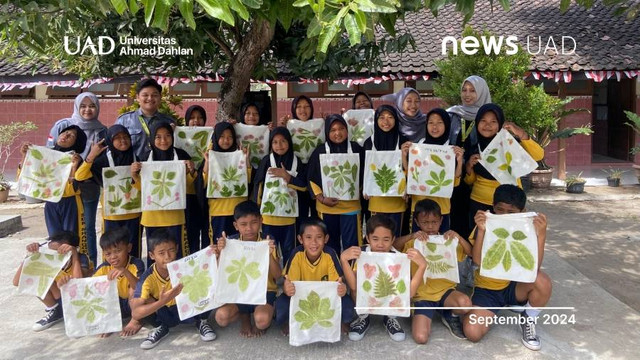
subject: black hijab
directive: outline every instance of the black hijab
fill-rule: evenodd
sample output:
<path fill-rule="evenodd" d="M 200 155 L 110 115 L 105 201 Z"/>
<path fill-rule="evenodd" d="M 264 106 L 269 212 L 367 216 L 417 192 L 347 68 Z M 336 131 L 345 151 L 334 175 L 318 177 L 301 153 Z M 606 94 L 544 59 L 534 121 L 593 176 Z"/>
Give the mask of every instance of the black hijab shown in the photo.
<path fill-rule="evenodd" d="M 198 105 L 193 105 L 188 108 L 187 109 L 185 115 L 185 121 L 188 126 L 189 120 L 190 119 L 193 111 L 199 111 L 202 116 L 204 121 L 204 125 L 206 125 L 206 119 L 207 121 L 206 113 L 205 109 L 202 106 Z"/>
<path fill-rule="evenodd" d="M 155 161 L 170 161 L 174 160 L 174 150 L 178 157 L 178 160 L 189 160 L 192 158 L 184 150 L 174 147 L 173 129 L 170 123 L 164 122 L 154 122 L 151 129 L 151 135 L 149 139 L 151 147 L 151 152 L 147 154 L 147 161 L 151 155 L 154 162 Z M 158 131 L 163 128 L 166 129 L 169 133 L 172 139 L 172 143 L 170 147 L 166 150 L 161 150 L 155 146 L 155 138 Z"/>
<path fill-rule="evenodd" d="M 263 120 L 260 113 L 260 109 L 257 105 L 257 104 L 251 102 L 244 104 L 241 108 L 240 117 L 239 122 L 245 124 L 246 124 L 244 119 L 245 117 L 246 111 L 247 111 L 249 107 L 255 107 L 258 112 L 259 120 L 257 125 L 264 125 Z"/>
<path fill-rule="evenodd" d="M 374 117 L 374 132 L 373 136 L 376 150 L 383 151 L 396 150 L 396 146 L 402 145 L 402 141 L 400 140 L 398 116 L 394 107 L 389 105 L 381 105 L 376 110 Z M 390 112 L 395 120 L 394 126 L 389 132 L 385 132 L 378 126 L 378 119 L 384 111 Z M 365 141 L 363 146 L 365 150 L 371 150 L 372 146 L 371 137 Z"/>
<path fill-rule="evenodd" d="M 302 99 L 306 100 L 309 104 L 311 108 L 311 111 L 309 119 L 313 119 L 314 109 L 313 104 L 310 98 L 304 95 L 300 95 L 293 99 L 291 110 L 291 115 L 293 119 L 298 119 L 296 112 L 296 108 L 299 101 Z"/>
<path fill-rule="evenodd" d="M 286 127 L 277 127 L 272 131 L 271 131 L 269 139 L 270 153 L 262 158 L 258 167 L 254 180 L 254 189 L 253 193 L 255 197 L 258 193 L 258 188 L 264 181 L 268 170 L 271 166 L 270 157 L 273 154 L 276 166 L 280 168 L 282 163 L 287 170 L 291 170 L 293 165 L 293 161 L 296 157 L 294 154 L 292 137 L 289 131 Z M 276 135 L 282 135 L 289 145 L 289 147 L 286 153 L 282 155 L 278 155 L 273 151 L 272 144 L 273 140 Z M 302 164 L 298 158 L 297 167 L 298 176 L 300 175 Z"/>
<path fill-rule="evenodd" d="M 470 155 L 477 154 L 485 149 L 493 139 L 495 135 L 489 138 L 487 138 L 481 135 L 478 130 L 478 126 L 480 121 L 485 114 L 490 111 L 494 113 L 499 123 L 498 131 L 501 130 L 505 120 L 503 112 L 500 106 L 492 103 L 488 103 L 480 107 L 476 115 L 475 122 L 476 126 L 474 128 L 478 141 L 477 145 L 470 149 Z M 476 174 L 490 180 L 496 180 L 480 163 L 476 163 L 473 168 Z"/>
<path fill-rule="evenodd" d="M 451 127 L 451 117 L 447 111 L 441 108 L 435 108 L 427 113 L 427 126 L 424 144 L 440 145 L 444 145 L 448 140 Z M 444 122 L 445 130 L 443 134 L 439 137 L 435 138 L 429 134 L 428 128 L 428 124 L 429 118 L 432 114 L 436 114 L 440 116 Z"/>
<path fill-rule="evenodd" d="M 70 125 L 59 132 L 58 136 L 64 132 L 70 130 L 76 130 L 76 139 L 74 143 L 71 147 L 64 148 L 55 143 L 53 149 L 58 151 L 65 152 L 73 151 L 78 154 L 82 154 L 86 147 L 87 137 L 85 133 L 79 126 L 75 125 Z"/>
<path fill-rule="evenodd" d="M 214 133 L 212 136 L 212 150 L 218 152 L 232 152 L 238 150 L 238 146 L 236 134 L 235 130 L 232 124 L 228 122 L 220 122 L 215 125 L 214 129 Z M 233 140 L 233 142 L 229 149 L 224 150 L 219 146 L 218 142 L 220 137 L 227 128 L 231 131 Z"/>
<path fill-rule="evenodd" d="M 360 96 L 365 96 L 368 100 L 370 104 L 370 109 L 374 109 L 373 102 L 371 98 L 367 93 L 360 91 L 358 91 L 354 96 L 352 99 L 352 109 L 356 109 L 356 99 Z"/>
<path fill-rule="evenodd" d="M 134 150 L 132 144 L 126 151 L 121 151 L 115 148 L 113 144 L 113 138 L 120 133 L 124 133 L 129 139 L 131 142 L 131 137 L 126 127 L 118 124 L 112 126 L 107 130 L 107 134 L 105 138 L 105 142 L 112 157 L 113 158 L 114 166 L 130 166 L 134 161 Z M 93 177 L 100 186 L 102 186 L 102 172 L 103 168 L 110 167 L 107 154 L 107 150 L 98 156 L 92 163 L 91 170 Z"/>

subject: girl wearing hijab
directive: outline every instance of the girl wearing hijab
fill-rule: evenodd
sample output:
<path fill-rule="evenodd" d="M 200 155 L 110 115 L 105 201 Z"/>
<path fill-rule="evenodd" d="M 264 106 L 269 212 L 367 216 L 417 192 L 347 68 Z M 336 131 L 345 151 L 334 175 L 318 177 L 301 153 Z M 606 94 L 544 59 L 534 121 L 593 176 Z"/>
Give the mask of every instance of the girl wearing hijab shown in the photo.
<path fill-rule="evenodd" d="M 145 154 L 143 161 L 151 162 L 162 161 L 184 161 L 186 168 L 186 180 L 187 188 L 194 183 L 196 175 L 195 167 L 187 152 L 181 149 L 174 147 L 173 130 L 171 124 L 163 122 L 157 122 L 153 124 L 150 132 L 151 136 L 151 151 Z M 146 231 L 147 245 L 149 240 L 157 230 L 164 229 L 171 233 L 178 243 L 178 249 L 177 258 L 181 258 L 189 254 L 189 246 L 187 240 L 184 236 L 185 230 L 185 210 L 163 210 L 149 211 L 142 211 L 141 220 L 141 225 L 145 227 Z M 131 167 L 134 186 L 139 189 L 141 188 L 141 181 L 148 181 L 151 179 L 140 179 L 140 172 L 142 164 L 139 162 L 134 162 Z M 147 257 L 147 268 L 152 264 L 152 260 Z"/>
<path fill-rule="evenodd" d="M 289 188 L 297 191 L 298 197 L 307 190 L 306 174 L 299 158 L 294 155 L 292 138 L 287 128 L 283 127 L 277 127 L 271 132 L 269 141 L 270 145 L 270 154 L 264 157 L 261 161 L 256 173 L 256 177 L 254 181 L 255 186 L 252 194 L 252 200 L 260 205 L 264 194 L 264 184 L 267 173 L 273 176 L 281 178 L 287 183 Z M 264 214 L 262 228 L 263 236 L 270 236 L 280 247 L 283 259 L 283 263 L 287 264 L 291 253 L 295 247 L 296 234 L 295 223 L 297 218 L 291 217 L 273 216 Z"/>
<path fill-rule="evenodd" d="M 80 241 L 79 252 L 87 254 L 87 241 L 86 234 L 83 222 L 83 204 L 80 195 L 81 191 L 77 185 L 74 175 L 79 166 L 82 161 L 80 154 L 85 148 L 87 139 L 85 134 L 80 127 L 73 125 L 64 128 L 57 134 L 55 143 L 53 147 L 54 150 L 67 153 L 72 152 L 72 168 L 69 179 L 66 184 L 61 200 L 56 203 L 45 201 L 44 214 L 49 237 L 64 231 L 70 231 L 79 235 Z M 24 159 L 31 144 L 26 144 L 22 146 L 21 151 L 23 157 L 22 162 L 24 164 Z M 18 176 L 20 175 L 21 165 L 19 165 Z"/>
<path fill-rule="evenodd" d="M 95 144 L 106 137 L 106 128 L 98 119 L 100 108 L 99 102 L 97 96 L 90 92 L 85 92 L 78 95 L 74 101 L 74 111 L 70 118 L 58 120 L 53 126 L 50 132 L 47 142 L 47 147 L 53 147 L 61 130 L 71 125 L 76 125 L 83 131 L 87 139 L 85 146 L 86 147 L 77 152 L 84 160 L 89 152 L 91 144 Z M 95 227 L 96 216 L 100 193 L 100 186 L 93 180 L 89 180 L 78 183 L 84 210 L 84 220 L 87 232 L 86 233 L 89 257 L 95 264 L 97 255 L 97 243 Z"/>
<path fill-rule="evenodd" d="M 389 105 L 382 105 L 378 107 L 374 116 L 374 132 L 372 136 L 366 140 L 363 146 L 365 152 L 370 150 L 379 151 L 388 151 L 399 150 L 400 146 L 403 142 L 399 133 L 398 117 L 394 108 Z M 403 215 L 406 209 L 406 202 L 404 198 L 400 196 L 396 197 L 386 197 L 374 196 L 370 197 L 366 194 L 363 194 L 364 199 L 368 200 L 368 209 L 371 213 L 371 215 L 384 214 L 393 219 L 396 224 L 395 235 L 396 237 L 400 236 L 402 225 Z"/>
<path fill-rule="evenodd" d="M 363 109 L 374 109 L 373 104 L 373 102 L 371 98 L 367 93 L 360 91 L 358 91 L 354 96 L 352 100 L 352 109 L 356 110 Z"/>
<path fill-rule="evenodd" d="M 196 180 L 192 183 L 187 185 L 187 197 L 186 195 L 187 206 L 185 210 L 187 235 L 190 253 L 194 253 L 210 245 L 209 230 L 209 222 L 207 201 L 199 201 L 197 189 L 198 185 L 202 186 L 201 175 L 201 171 L 197 171 Z M 202 106 L 196 105 L 192 105 L 185 111 L 185 119 L 189 126 L 201 127 L 206 125 L 207 116 L 206 111 Z"/>
<path fill-rule="evenodd" d="M 364 163 L 364 150 L 355 142 L 349 142 L 348 137 L 347 123 L 341 115 L 332 114 L 325 121 L 325 131 L 326 143 L 317 147 L 313 152 L 308 163 L 308 177 L 309 191 L 316 200 L 316 208 L 319 216 L 327 226 L 330 238 L 327 245 L 331 246 L 339 255 L 342 249 L 347 249 L 352 246 L 360 246 L 362 238 L 361 206 L 359 200 L 351 200 L 347 201 L 325 196 L 322 186 L 322 172 L 320 162 L 320 154 L 330 153 L 334 154 L 351 152 L 360 155 L 360 165 Z M 363 170 L 361 165 L 358 176 L 362 179 Z M 360 189 L 355 189 L 360 193 Z"/>
<path fill-rule="evenodd" d="M 252 103 L 248 103 L 243 105 L 241 109 L 240 115 L 240 123 L 248 125 L 261 125 L 259 108 L 256 104 Z"/>
<path fill-rule="evenodd" d="M 420 111 L 420 97 L 418 91 L 412 88 L 404 88 L 397 93 L 383 96 L 381 100 L 394 102 L 396 110 L 398 115 L 400 135 L 412 142 L 416 142 L 421 139 L 425 139 L 426 127 L 426 116 Z"/>
<path fill-rule="evenodd" d="M 209 233 L 212 240 L 216 241 L 221 237 L 224 231 L 226 236 L 234 235 L 238 233 L 233 224 L 234 220 L 233 215 L 236 205 L 248 199 L 248 196 L 242 197 L 216 198 L 208 199 L 210 225 Z M 215 125 L 211 143 L 212 150 L 218 152 L 233 152 L 240 149 L 236 139 L 236 133 L 232 124 L 228 122 L 221 122 Z M 208 182 L 209 158 L 209 150 L 204 155 L 205 160 L 203 166 L 203 190 Z M 248 158 L 248 153 L 247 149 L 243 149 L 247 158 L 246 162 L 247 166 L 247 179 L 249 180 L 251 176 L 251 167 Z"/>
<path fill-rule="evenodd" d="M 478 144 L 466 164 L 466 175 L 464 179 L 465 183 L 472 186 L 469 208 L 469 225 L 471 229 L 475 225 L 474 218 L 477 211 L 484 211 L 492 209 L 493 195 L 496 189 L 500 184 L 479 162 L 480 156 L 479 152 L 484 150 L 493 139 L 498 132 L 503 128 L 511 132 L 522 147 L 536 161 L 541 160 L 544 156 L 544 150 L 534 141 L 529 136 L 524 130 L 511 122 L 505 122 L 503 111 L 498 105 L 490 103 L 484 105 L 479 109 L 475 119 L 476 123 L 475 131 L 477 136 Z M 518 187 L 523 188 L 518 178 Z"/>
<path fill-rule="evenodd" d="M 128 166 L 137 161 L 131 145 L 131 137 L 127 129 L 121 125 L 114 125 L 108 129 L 106 138 L 98 143 L 92 144 L 86 159 L 76 172 L 75 176 L 77 181 L 85 181 L 92 178 L 103 188 L 102 170 L 105 168 L 119 166 Z M 133 257 L 141 258 L 141 240 L 140 213 L 135 213 L 116 215 L 109 215 L 104 212 L 104 203 L 102 216 L 104 223 L 104 230 L 107 231 L 122 227 L 126 227 L 129 231 L 129 242 L 132 246 L 130 253 Z M 103 203 L 103 197 L 99 200 Z M 106 142 L 106 146 L 102 145 Z"/>
<path fill-rule="evenodd" d="M 421 143 L 435 145 L 449 145 L 448 138 L 451 124 L 451 120 L 448 113 L 444 109 L 436 108 L 430 111 L 427 115 L 426 133 L 425 138 Z M 411 217 L 413 220 L 413 212 L 418 201 L 425 199 L 429 199 L 434 201 L 440 206 L 442 217 L 442 223 L 439 232 L 443 234 L 450 229 L 450 220 L 449 216 L 451 209 L 451 202 L 449 198 L 438 197 L 417 195 L 411 195 Z M 463 158 L 464 150 L 457 146 L 453 146 L 454 151 L 456 158 L 456 163 L 454 179 L 454 188 L 459 185 L 462 172 Z M 403 160 L 406 168 L 408 166 L 408 156 L 411 143 L 407 142 L 402 145 L 403 153 Z M 414 221 L 412 227 L 412 232 L 416 232 L 420 229 Z"/>

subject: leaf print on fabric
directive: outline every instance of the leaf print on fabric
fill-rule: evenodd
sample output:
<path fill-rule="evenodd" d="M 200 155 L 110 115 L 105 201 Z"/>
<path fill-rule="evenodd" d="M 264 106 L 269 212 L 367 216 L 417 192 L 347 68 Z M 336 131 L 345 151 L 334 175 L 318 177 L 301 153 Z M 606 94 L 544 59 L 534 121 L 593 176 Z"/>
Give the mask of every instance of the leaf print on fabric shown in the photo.
<path fill-rule="evenodd" d="M 409 165 L 408 174 L 410 174 L 407 181 L 408 190 L 408 194 L 416 195 L 448 198 L 452 195 L 455 177 L 455 154 L 451 146 L 447 146 L 423 144 L 413 144 L 409 153 Z"/>
<path fill-rule="evenodd" d="M 238 283 L 239 290 L 243 292 L 246 291 L 249 286 L 250 281 L 249 277 L 253 279 L 258 279 L 261 275 L 258 262 L 252 262 L 248 264 L 245 256 L 240 260 L 232 260 L 232 265 L 225 268 L 225 272 L 229 274 L 228 278 L 228 282 L 233 284 Z"/>
<path fill-rule="evenodd" d="M 120 215 L 141 212 L 141 196 L 140 191 L 133 186 L 133 179 L 130 174 L 130 166 L 119 166 L 117 167 L 107 168 L 103 169 L 104 195 L 104 210 L 107 215 Z"/>
<path fill-rule="evenodd" d="M 376 183 L 380 188 L 380 190 L 384 193 L 388 192 L 391 188 L 396 182 L 396 172 L 390 168 L 385 164 L 377 171 L 374 171 L 373 175 L 376 181 Z"/>
<path fill-rule="evenodd" d="M 195 267 L 192 275 L 185 275 L 180 277 L 180 281 L 183 285 L 182 293 L 186 294 L 191 302 L 197 304 L 199 300 L 204 298 L 208 295 L 210 286 L 214 283 L 213 282 L 209 275 L 208 271 L 205 269 L 200 269 L 199 267 Z"/>
<path fill-rule="evenodd" d="M 85 300 L 75 300 L 70 302 L 75 307 L 81 308 L 76 314 L 76 318 L 80 319 L 85 318 L 88 323 L 92 324 L 96 319 L 96 313 L 107 314 L 107 310 L 101 304 L 103 300 L 102 298 L 95 298 L 89 301 Z"/>
<path fill-rule="evenodd" d="M 24 161 L 23 166 L 18 179 L 18 184 L 17 188 L 20 194 L 51 202 L 58 202 L 61 198 L 65 187 L 68 181 L 72 166 L 71 161 L 71 155 L 43 147 L 37 146 L 30 146 Z"/>
<path fill-rule="evenodd" d="M 515 260 L 524 268 L 528 270 L 534 270 L 534 260 L 533 256 L 526 246 L 519 242 L 510 242 L 510 248 L 511 252 Z"/>
<path fill-rule="evenodd" d="M 488 250 L 486 254 L 482 260 L 482 266 L 489 270 L 495 268 L 501 261 L 506 251 L 506 246 L 507 244 L 505 239 L 498 239 Z"/>
<path fill-rule="evenodd" d="M 41 261 L 33 261 L 40 258 L 39 253 L 38 256 L 32 257 L 32 260 L 29 264 L 22 269 L 22 273 L 26 274 L 31 276 L 38 277 L 38 293 L 42 294 L 46 291 L 50 281 L 57 275 L 61 268 L 57 267 L 51 266 Z M 64 257 L 63 255 L 58 255 L 58 261 L 62 261 Z M 53 254 L 49 256 L 53 258 Z"/>
<path fill-rule="evenodd" d="M 307 330 L 312 328 L 316 324 L 322 327 L 328 328 L 333 325 L 331 321 L 335 313 L 335 309 L 331 309 L 331 303 L 329 298 L 321 298 L 315 291 L 311 291 L 306 300 L 302 298 L 299 302 L 299 306 L 300 310 L 295 313 L 294 316 L 295 320 L 300 323 L 300 330 Z"/>
<path fill-rule="evenodd" d="M 378 265 L 378 274 L 375 280 L 374 295 L 378 298 L 382 298 L 388 296 L 397 294 L 396 284 L 390 274 L 386 272 L 383 268 Z"/>
<path fill-rule="evenodd" d="M 330 164 L 326 164 L 328 157 L 336 157 L 343 154 L 333 155 L 335 154 L 321 154 L 321 164 L 326 163 L 322 167 L 322 171 L 323 191 L 330 197 L 335 197 L 344 200 L 351 200 L 357 197 L 359 177 L 359 163 L 353 162 L 346 160 L 342 163 L 334 159 Z"/>

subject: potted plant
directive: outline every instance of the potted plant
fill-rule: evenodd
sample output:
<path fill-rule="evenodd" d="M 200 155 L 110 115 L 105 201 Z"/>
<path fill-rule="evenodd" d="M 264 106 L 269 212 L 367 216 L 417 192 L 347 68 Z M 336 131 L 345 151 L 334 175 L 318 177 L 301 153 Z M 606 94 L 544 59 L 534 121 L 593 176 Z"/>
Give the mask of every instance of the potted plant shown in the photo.
<path fill-rule="evenodd" d="M 620 169 L 614 169 L 610 167 L 608 168 L 610 169 L 603 169 L 603 170 L 607 175 L 608 186 L 613 187 L 619 187 L 621 182 L 621 178 L 622 174 L 626 172 Z"/>
<path fill-rule="evenodd" d="M 640 135 L 640 116 L 632 112 L 628 111 L 624 111 L 627 116 L 629 120 L 626 124 L 632 128 L 636 134 Z M 635 155 L 640 154 L 640 142 L 634 147 L 630 149 L 630 154 Z M 633 164 L 632 166 L 635 170 L 635 173 L 639 183 L 640 181 L 640 165 Z"/>
<path fill-rule="evenodd" d="M 576 175 L 567 175 L 567 177 L 565 181 L 566 187 L 566 192 L 571 193 L 577 193 L 575 194 L 583 193 L 586 180 L 580 176 L 582 175 L 582 171 Z"/>
<path fill-rule="evenodd" d="M 38 127 L 31 122 L 19 122 L 15 121 L 5 125 L 0 125 L 0 157 L 3 161 L 0 170 L 0 202 L 6 201 L 10 187 L 9 183 L 5 179 L 5 170 L 11 155 L 18 149 L 18 145 L 16 143 L 17 138 L 26 133 L 36 129 Z"/>

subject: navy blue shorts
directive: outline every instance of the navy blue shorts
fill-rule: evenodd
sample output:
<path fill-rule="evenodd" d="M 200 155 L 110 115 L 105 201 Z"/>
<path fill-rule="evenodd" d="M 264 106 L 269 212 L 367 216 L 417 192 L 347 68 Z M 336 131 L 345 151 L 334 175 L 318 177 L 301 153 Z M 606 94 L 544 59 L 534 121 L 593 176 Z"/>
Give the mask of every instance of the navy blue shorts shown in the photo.
<path fill-rule="evenodd" d="M 121 315 L 124 319 L 131 316 L 131 310 L 128 298 L 119 298 L 119 303 L 121 311 Z"/>
<path fill-rule="evenodd" d="M 516 299 L 516 288 L 517 282 L 511 281 L 507 287 L 501 290 L 493 290 L 477 287 L 474 288 L 471 299 L 474 306 L 487 307 L 503 307 L 513 305 L 521 306 L 527 303 L 526 301 L 520 302 Z M 493 313 L 498 313 L 499 309 L 490 309 Z"/>
<path fill-rule="evenodd" d="M 241 314 L 250 314 L 254 312 L 256 307 L 261 305 L 255 305 L 237 304 L 238 309 Z M 276 298 L 276 292 L 272 291 L 268 291 L 266 296 L 267 300 L 266 300 L 268 305 L 274 306 L 274 305 Z"/>
<path fill-rule="evenodd" d="M 425 300 L 415 301 L 413 305 L 415 307 L 444 307 L 444 303 L 446 299 L 455 289 L 448 289 L 444 294 L 439 301 L 431 301 Z M 413 312 L 414 315 L 422 315 L 426 316 L 431 320 L 435 312 L 435 309 L 414 309 Z"/>

